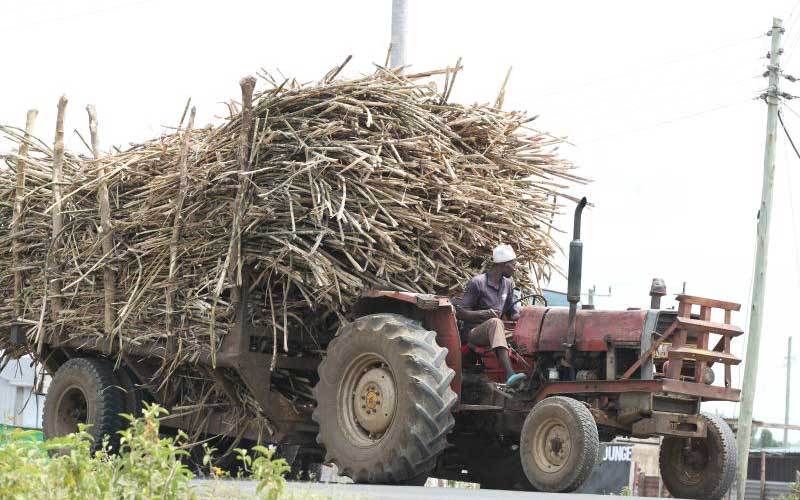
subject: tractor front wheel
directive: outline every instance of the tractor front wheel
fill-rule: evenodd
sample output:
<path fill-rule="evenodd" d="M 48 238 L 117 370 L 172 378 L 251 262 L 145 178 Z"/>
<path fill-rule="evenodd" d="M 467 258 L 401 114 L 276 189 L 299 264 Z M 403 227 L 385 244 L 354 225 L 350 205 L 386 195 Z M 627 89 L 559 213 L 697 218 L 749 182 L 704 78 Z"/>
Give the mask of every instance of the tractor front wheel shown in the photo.
<path fill-rule="evenodd" d="M 735 476 L 736 464 L 736 448 L 735 437 L 731 429 L 725 421 L 719 417 L 710 415 L 703 415 L 707 430 L 707 438 L 684 438 L 668 436 L 663 439 L 660 451 L 659 462 L 662 479 L 666 487 L 672 496 L 680 498 L 705 499 L 714 500 L 722 498 L 730 487 Z"/>
<path fill-rule="evenodd" d="M 436 460 L 447 444 L 446 436 L 454 424 L 452 409 L 458 398 L 449 386 L 455 374 L 445 363 L 447 351 L 435 342 L 436 333 L 425 329 L 417 322 L 396 314 L 373 314 L 358 319 L 344 327 L 339 335 L 329 344 L 326 357 L 318 368 L 320 380 L 314 390 L 317 406 L 312 416 L 319 426 L 317 441 L 326 448 L 325 462 L 334 462 L 342 473 L 357 482 L 387 484 L 422 484 L 436 464 Z"/>
<path fill-rule="evenodd" d="M 561 396 L 553 396 L 545 399 L 536 404 L 526 418 L 522 430 L 520 448 L 520 457 L 525 474 L 532 486 L 540 491 L 553 492 L 570 492 L 579 488 L 589 476 L 594 466 L 599 448 L 598 430 L 592 415 L 582 403 L 574 399 Z"/>

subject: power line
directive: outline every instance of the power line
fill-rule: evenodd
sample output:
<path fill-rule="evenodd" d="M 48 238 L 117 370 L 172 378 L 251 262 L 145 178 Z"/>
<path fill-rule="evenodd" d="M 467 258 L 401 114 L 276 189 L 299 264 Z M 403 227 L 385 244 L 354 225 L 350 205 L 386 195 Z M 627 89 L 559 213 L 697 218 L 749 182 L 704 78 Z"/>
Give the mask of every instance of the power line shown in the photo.
<path fill-rule="evenodd" d="M 155 0 L 141 0 L 141 1 L 124 4 L 86 12 L 83 12 L 66 16 L 16 25 L 7 26 L 0 29 L 0 33 L 5 33 L 25 28 L 47 24 L 67 20 L 83 17 L 106 12 L 114 11 L 147 3 L 153 2 Z"/>
<path fill-rule="evenodd" d="M 32 2 L 24 2 L 20 5 L 15 8 L 8 9 L 4 9 L 3 14 L 6 15 L 23 10 L 27 8 L 38 7 L 48 5 L 55 5 L 61 2 L 59 0 L 44 0 L 46 1 Z"/>
<path fill-rule="evenodd" d="M 654 86 L 646 86 L 638 85 L 635 90 L 623 92 L 620 95 L 607 97 L 599 99 L 590 99 L 588 103 L 584 102 L 564 107 L 554 104 L 552 108 L 559 112 L 575 109 L 580 109 L 583 111 L 597 107 L 602 104 L 628 98 L 635 95 L 647 94 L 661 89 L 671 87 L 686 82 L 686 77 L 679 78 L 666 81 Z M 742 68 L 741 60 L 736 63 L 714 68 L 696 73 L 697 75 L 708 76 L 708 78 L 703 78 L 698 81 L 713 80 L 725 70 L 733 68 Z M 753 66 L 752 71 L 755 72 L 761 67 L 759 62 L 757 68 Z M 547 109 L 546 104 L 542 109 Z M 759 73 L 758 77 L 763 76 Z M 696 84 L 697 80 L 692 83 Z"/>
<path fill-rule="evenodd" d="M 752 287 L 755 275 L 755 256 L 757 244 L 757 239 L 754 239 L 751 252 L 752 258 L 750 259 L 753 263 L 751 267 L 750 280 L 748 287 L 748 294 L 745 304 L 751 305 L 752 293 Z M 749 335 L 749 330 L 746 330 L 742 338 L 743 341 L 740 346 L 739 358 L 743 360 Z M 742 379 L 744 372 L 743 368 L 741 366 L 737 366 L 737 387 L 742 387 Z M 744 324 L 749 324 L 751 307 L 747 307 Z M 736 401 L 737 408 L 736 412 L 738 416 L 741 401 Z"/>
<path fill-rule="evenodd" d="M 595 85 L 595 84 L 614 80 L 622 78 L 638 73 L 650 71 L 666 66 L 678 63 L 689 59 L 693 59 L 704 55 L 716 52 L 740 45 L 760 38 L 764 35 L 760 34 L 754 37 L 750 37 L 700 52 L 689 54 L 676 58 L 667 60 L 653 65 L 641 67 L 626 72 L 597 79 L 569 88 L 557 90 L 536 96 L 534 99 L 539 99 L 565 93 Z"/>
<path fill-rule="evenodd" d="M 687 98 L 712 92 L 716 92 L 722 89 L 726 89 L 750 81 L 761 78 L 761 75 L 757 75 L 748 77 L 724 84 L 712 87 L 710 86 L 702 86 L 698 89 L 693 91 L 678 95 L 671 95 L 660 99 L 656 98 L 662 105 L 666 103 L 674 102 L 683 100 Z M 607 117 L 608 112 L 601 112 L 590 115 L 586 119 L 573 124 L 573 125 L 580 126 L 599 121 Z M 643 104 L 634 102 L 634 105 L 614 108 L 615 114 L 642 110 Z M 576 108 L 567 108 L 571 110 Z M 588 109 L 592 109 L 591 105 Z"/>
<path fill-rule="evenodd" d="M 800 7 L 800 0 L 798 0 L 790 11 L 788 18 L 790 19 L 793 17 L 796 10 L 799 5 Z M 793 24 L 797 22 L 797 18 L 794 19 Z"/>
<path fill-rule="evenodd" d="M 789 196 L 790 211 L 793 234 L 793 246 L 796 270 L 797 274 L 798 282 L 800 285 L 800 252 L 798 248 L 797 229 L 792 190 L 793 180 L 792 182 L 791 168 L 786 167 L 784 170 L 787 176 L 787 188 Z M 788 154 L 785 148 L 783 149 L 784 161 L 784 165 L 788 165 Z"/>
<path fill-rule="evenodd" d="M 800 114 L 794 110 L 787 104 L 784 101 L 783 106 L 786 110 L 787 109 L 800 119 Z"/>
<path fill-rule="evenodd" d="M 791 9 L 788 17 L 791 21 L 790 25 L 788 26 L 786 30 L 789 34 L 789 39 L 785 45 L 787 47 L 792 46 L 789 50 L 785 51 L 787 55 L 784 65 L 787 66 L 795 54 L 794 50 L 800 40 L 800 30 L 797 35 L 792 35 L 794 28 L 798 26 L 799 17 L 794 17 L 795 12 L 800 4 L 800 0 L 798 0 Z"/>
<path fill-rule="evenodd" d="M 795 49 L 800 41 L 800 31 L 799 29 L 796 35 L 790 35 L 790 39 L 786 46 L 792 45 L 789 49 L 785 51 L 787 55 L 785 62 L 785 66 L 787 67 L 796 53 Z"/>
<path fill-rule="evenodd" d="M 788 140 L 794 151 L 800 160 L 800 152 L 799 152 L 787 130 L 782 118 L 782 114 L 779 110 L 778 115 L 778 119 L 785 134 Z"/>
<path fill-rule="evenodd" d="M 578 145 L 585 145 L 613 138 L 631 134 L 656 128 L 677 122 L 686 120 L 717 111 L 728 108 L 747 102 L 754 100 L 753 98 L 746 98 L 748 99 L 733 102 L 712 108 L 662 121 L 647 126 L 623 131 L 603 136 L 587 141 L 578 142 Z"/>

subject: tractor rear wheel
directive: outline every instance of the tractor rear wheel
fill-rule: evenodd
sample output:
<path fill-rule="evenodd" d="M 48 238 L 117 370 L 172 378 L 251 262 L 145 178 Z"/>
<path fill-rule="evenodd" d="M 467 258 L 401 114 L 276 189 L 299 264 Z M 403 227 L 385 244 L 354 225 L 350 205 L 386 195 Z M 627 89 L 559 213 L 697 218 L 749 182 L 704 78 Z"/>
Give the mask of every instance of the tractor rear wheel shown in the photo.
<path fill-rule="evenodd" d="M 455 374 L 444 361 L 447 351 L 435 342 L 436 332 L 426 330 L 417 322 L 396 314 L 373 314 L 358 319 L 344 327 L 338 337 L 329 344 L 326 357 L 318 368 L 320 380 L 314 390 L 317 406 L 312 416 L 319 426 L 318 442 L 326 448 L 325 462 L 334 462 L 342 473 L 357 482 L 393 484 L 422 484 L 436 464 L 436 460 L 447 444 L 446 436 L 454 424 L 452 409 L 458 398 L 449 386 Z"/>
<path fill-rule="evenodd" d="M 726 422 L 719 417 L 711 415 L 703 415 L 707 430 L 707 438 L 684 438 L 668 436 L 663 439 L 660 450 L 659 461 L 662 480 L 673 497 L 716 500 L 723 497 L 730 487 L 735 476 L 736 464 L 736 442 L 734 434 Z"/>
<path fill-rule="evenodd" d="M 95 447 L 99 447 L 105 435 L 113 446 L 118 440 L 117 431 L 121 429 L 124 423 L 119 414 L 125 411 L 124 398 L 113 372 L 113 365 L 105 360 L 93 358 L 73 358 L 64 363 L 56 372 L 49 386 L 45 400 L 42 419 L 43 433 L 45 440 L 77 432 L 79 423 L 91 425 L 86 431 L 94 438 Z"/>
<path fill-rule="evenodd" d="M 589 476 L 595 464 L 599 448 L 599 440 L 597 428 L 593 416 L 583 404 L 574 399 L 561 396 L 553 396 L 545 399 L 536 404 L 526 418 L 522 430 L 520 448 L 520 457 L 526 477 L 536 490 L 550 492 L 570 492 L 579 488 Z"/>

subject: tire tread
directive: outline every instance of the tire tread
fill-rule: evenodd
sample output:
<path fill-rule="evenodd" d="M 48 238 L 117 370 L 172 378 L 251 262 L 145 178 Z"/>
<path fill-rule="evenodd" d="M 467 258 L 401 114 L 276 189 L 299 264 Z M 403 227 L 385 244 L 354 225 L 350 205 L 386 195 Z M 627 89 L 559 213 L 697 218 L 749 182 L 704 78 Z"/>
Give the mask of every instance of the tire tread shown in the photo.
<path fill-rule="evenodd" d="M 703 417 L 706 421 L 708 431 L 713 432 L 719 437 L 720 445 L 720 457 L 722 461 L 722 472 L 716 477 L 705 475 L 709 480 L 701 484 L 696 491 L 687 490 L 682 484 L 672 484 L 672 475 L 668 469 L 670 458 L 670 447 L 676 445 L 667 440 L 672 439 L 667 437 L 662 443 L 659 455 L 659 465 L 665 485 L 671 494 L 676 494 L 690 498 L 717 500 L 723 498 L 735 480 L 737 462 L 736 455 L 736 439 L 729 425 L 719 416 L 703 413 Z"/>
<path fill-rule="evenodd" d="M 109 362 L 100 358 L 71 358 L 58 369 L 51 382 L 50 387 L 58 387 L 57 381 L 72 375 L 87 378 L 89 382 L 100 388 L 96 395 L 86 394 L 87 398 L 94 397 L 96 410 L 95 414 L 96 420 L 88 430 L 95 439 L 95 447 L 101 444 L 103 436 L 108 435 L 112 446 L 118 442 L 117 431 L 123 427 L 123 421 L 119 414 L 124 412 L 124 401 L 120 396 L 118 383 L 113 371 L 113 365 Z M 48 420 L 53 417 L 52 400 L 46 396 L 42 416 L 43 431 L 48 429 Z M 55 437 L 46 434 L 45 438 Z"/>
<path fill-rule="evenodd" d="M 350 335 L 379 334 L 392 341 L 399 350 L 399 356 L 405 360 L 406 375 L 411 379 L 414 401 L 410 407 L 416 417 L 412 418 L 409 430 L 402 435 L 387 454 L 392 459 L 376 461 L 376 467 L 369 471 L 363 469 L 355 470 L 347 464 L 347 457 L 337 456 L 336 451 L 326 447 L 326 460 L 337 464 L 345 475 L 349 476 L 356 482 L 400 484 L 418 481 L 435 467 L 437 457 L 447 445 L 446 436 L 453 428 L 455 421 L 451 411 L 458 398 L 449 386 L 455 373 L 446 364 L 447 350 L 435 343 L 436 332 L 425 330 L 418 322 L 397 314 L 380 313 L 359 318 L 342 330 L 341 334 L 329 343 L 326 356 L 318 368 L 320 380 L 314 390 L 315 398 L 331 393 L 335 394 L 339 375 L 332 372 L 330 359 L 336 357 L 340 348 Z M 312 415 L 313 420 L 321 427 L 316 441 L 324 446 L 332 441 L 328 433 L 333 432 L 336 425 L 326 425 L 326 419 L 336 421 L 336 415 L 323 414 L 322 405 L 318 404 Z"/>

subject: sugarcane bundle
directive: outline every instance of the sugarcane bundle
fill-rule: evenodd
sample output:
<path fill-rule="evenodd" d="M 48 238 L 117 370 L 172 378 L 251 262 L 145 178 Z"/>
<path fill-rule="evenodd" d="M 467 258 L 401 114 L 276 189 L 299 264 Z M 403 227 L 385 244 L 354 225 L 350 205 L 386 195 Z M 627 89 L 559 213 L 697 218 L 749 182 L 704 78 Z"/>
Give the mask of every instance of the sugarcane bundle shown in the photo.
<path fill-rule="evenodd" d="M 229 117 L 218 124 L 195 129 L 185 118 L 174 132 L 107 154 L 83 155 L 64 151 L 59 164 L 61 181 L 53 182 L 57 149 L 13 127 L 1 127 L 7 136 L 28 151 L 3 155 L 8 168 L 0 171 L 0 331 L 13 323 L 24 324 L 32 346 L 49 333 L 86 338 L 109 335 L 118 343 L 144 344 L 173 335 L 180 340 L 182 363 L 214 353 L 232 326 L 239 284 L 246 273 L 252 323 L 274 334 L 273 347 L 290 352 L 324 348 L 363 289 L 376 287 L 429 293 L 456 294 L 498 242 L 513 244 L 520 258 L 518 284 L 531 289 L 551 273 L 556 246 L 550 234 L 553 217 L 571 182 L 582 182 L 571 164 L 555 154 L 560 140 L 527 127 L 532 117 L 488 105 L 465 106 L 448 102 L 449 88 L 439 92 L 429 78 L 445 71 L 403 76 L 398 71 L 381 70 L 358 79 L 335 79 L 330 75 L 318 83 L 277 82 L 264 73 L 265 88 L 255 93 L 252 104 L 231 103 Z M 102 272 L 113 269 L 113 324 L 104 316 L 108 286 Z M 98 195 L 107 191 L 110 224 L 101 220 Z M 18 296 L 13 293 L 14 272 L 23 276 Z M 21 215 L 12 231 L 15 200 L 21 204 Z M 25 166 L 24 188 L 17 187 L 19 165 Z M 52 231 L 55 209 L 62 219 L 61 230 Z"/>

